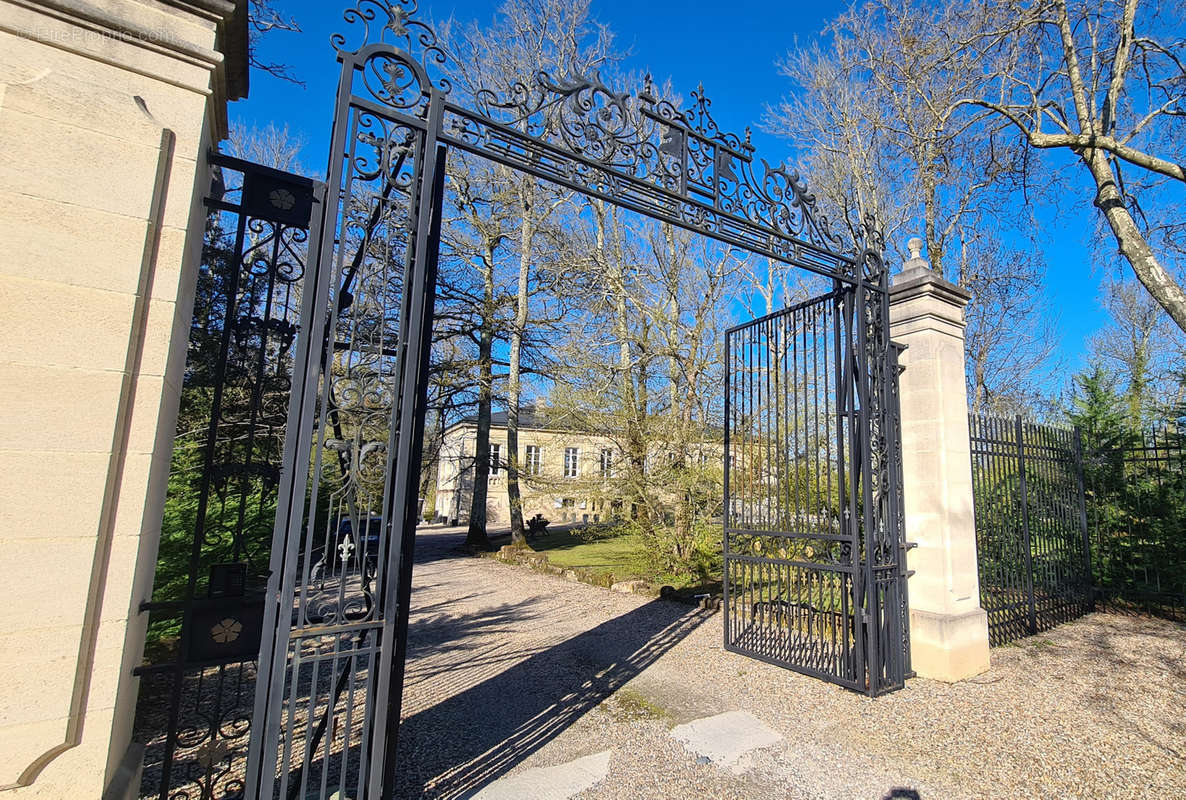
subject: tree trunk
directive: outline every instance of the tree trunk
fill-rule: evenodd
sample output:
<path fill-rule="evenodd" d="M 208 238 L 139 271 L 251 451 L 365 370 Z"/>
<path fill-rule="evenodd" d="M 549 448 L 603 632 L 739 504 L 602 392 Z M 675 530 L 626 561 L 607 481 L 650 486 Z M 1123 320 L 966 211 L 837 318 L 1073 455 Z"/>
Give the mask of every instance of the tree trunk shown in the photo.
<path fill-rule="evenodd" d="M 670 417 L 679 427 L 668 443 L 675 448 L 673 468 L 676 476 L 677 497 L 675 502 L 674 525 L 675 558 L 682 564 L 686 559 L 691 547 L 693 517 L 691 497 L 686 487 L 688 479 L 686 436 L 690 426 L 690 405 L 688 392 L 683 390 L 679 365 L 680 347 L 679 335 L 681 331 L 680 320 L 679 285 L 681 274 L 673 227 L 665 222 L 662 226 L 666 247 L 666 320 L 663 335 L 667 343 L 668 379 L 670 386 Z"/>
<path fill-rule="evenodd" d="M 936 220 L 937 189 L 931 150 L 928 146 L 924 151 L 923 160 L 920 164 L 921 180 L 923 191 L 924 235 L 927 255 L 932 270 L 939 275 L 943 276 L 943 248 L 938 238 Z"/>
<path fill-rule="evenodd" d="M 521 354 L 523 337 L 529 317 L 529 285 L 532 241 L 535 231 L 531 218 L 534 181 L 526 178 L 529 188 L 524 188 L 522 205 L 523 216 L 520 233 L 520 257 L 515 320 L 511 331 L 508 364 L 507 403 L 507 493 L 509 506 L 512 544 L 525 545 L 526 539 L 519 482 L 519 448 L 518 435 L 521 389 Z"/>
<path fill-rule="evenodd" d="M 637 381 L 634 387 L 635 405 L 630 414 L 631 446 L 640 465 L 645 466 L 650 444 L 650 438 L 647 423 L 649 407 L 649 390 L 650 380 L 648 346 L 648 324 L 645 318 L 637 321 L 638 332 L 634 337 L 638 353 L 636 371 Z M 637 485 L 638 510 L 635 519 L 644 535 L 652 532 L 655 517 L 651 505 L 650 478 L 644 474 Z M 628 375 L 628 380 L 635 380 Z"/>
<path fill-rule="evenodd" d="M 1112 169 L 1104 153 L 1098 150 L 1086 150 L 1082 156 L 1094 179 L 1097 189 L 1095 204 L 1103 213 L 1113 233 L 1120 252 L 1130 265 L 1139 280 L 1180 329 L 1186 332 L 1186 293 L 1160 262 L 1125 204 Z"/>
<path fill-rule="evenodd" d="M 474 549 L 490 550 L 491 546 L 487 532 L 487 503 L 490 466 L 490 434 L 493 388 L 493 368 L 494 308 L 493 257 L 485 267 L 485 302 L 479 340 L 479 387 L 476 442 L 474 468 L 474 483 L 466 545 Z"/>

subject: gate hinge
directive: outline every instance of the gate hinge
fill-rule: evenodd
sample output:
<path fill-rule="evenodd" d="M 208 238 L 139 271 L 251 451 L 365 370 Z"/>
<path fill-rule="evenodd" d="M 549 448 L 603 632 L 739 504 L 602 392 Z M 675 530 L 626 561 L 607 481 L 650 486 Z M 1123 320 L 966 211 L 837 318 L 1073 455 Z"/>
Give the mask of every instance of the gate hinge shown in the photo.
<path fill-rule="evenodd" d="M 908 579 L 912 577 L 916 574 L 916 570 L 908 570 L 901 573 L 901 577 Z"/>
<path fill-rule="evenodd" d="M 901 545 L 902 549 L 908 551 L 919 546 L 917 542 L 903 542 Z"/>

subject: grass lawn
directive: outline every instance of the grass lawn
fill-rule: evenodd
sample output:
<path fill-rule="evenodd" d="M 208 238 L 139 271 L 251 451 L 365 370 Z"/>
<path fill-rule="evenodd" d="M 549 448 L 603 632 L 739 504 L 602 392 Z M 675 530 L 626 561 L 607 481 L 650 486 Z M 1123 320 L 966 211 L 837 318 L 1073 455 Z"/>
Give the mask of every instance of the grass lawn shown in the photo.
<path fill-rule="evenodd" d="M 599 578 L 613 577 L 610 582 L 644 579 L 656 586 L 671 585 L 681 594 L 720 590 L 720 575 L 706 583 L 691 576 L 656 574 L 646 563 L 643 540 L 635 534 L 614 534 L 599 526 L 563 525 L 549 527 L 545 535 L 528 540 L 531 549 L 546 556 L 550 564 L 568 569 L 586 570 Z M 509 534 L 504 542 L 500 540 L 498 544 L 509 542 Z"/>
<path fill-rule="evenodd" d="M 562 527 L 550 528 L 544 536 L 531 539 L 529 543 L 533 550 L 546 554 L 550 563 L 562 567 L 576 569 L 586 569 L 597 575 L 613 575 L 615 581 L 647 577 L 641 556 L 642 541 L 633 534 L 608 535 L 598 528 Z"/>

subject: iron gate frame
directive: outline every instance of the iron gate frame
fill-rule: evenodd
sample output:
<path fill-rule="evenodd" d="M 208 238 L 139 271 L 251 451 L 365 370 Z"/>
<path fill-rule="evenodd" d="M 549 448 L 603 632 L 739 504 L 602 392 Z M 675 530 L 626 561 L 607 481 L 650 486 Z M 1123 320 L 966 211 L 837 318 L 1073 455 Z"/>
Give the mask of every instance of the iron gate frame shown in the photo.
<path fill-rule="evenodd" d="M 290 753 L 293 711 L 284 719 L 285 697 L 296 697 L 298 659 L 289 654 L 295 637 L 334 636 L 332 684 L 340 685 L 347 672 L 338 672 L 339 648 L 349 634 L 367 627 L 382 640 L 350 652 L 367 656 L 364 704 L 357 773 L 358 797 L 386 797 L 393 787 L 416 522 L 414 496 L 421 446 L 446 153 L 456 149 L 736 247 L 830 278 L 855 299 L 847 306 L 852 334 L 853 416 L 861 433 L 852 443 L 861 489 L 852 524 L 862 530 L 862 606 L 870 609 L 866 691 L 873 695 L 900 686 L 907 675 L 904 574 L 902 561 L 896 416 L 896 351 L 888 339 L 888 276 L 882 256 L 883 243 L 873 219 L 865 219 L 857 242 L 849 244 L 831 230 L 799 176 L 784 166 L 756 165 L 750 137 L 720 131 L 701 88 L 684 110 L 657 95 L 649 75 L 638 92 L 615 92 L 596 76 L 555 78 L 541 71 L 533 85 L 516 84 L 509 92 L 481 88 L 472 98 L 477 111 L 454 101 L 443 67 L 449 60 L 428 23 L 415 18 L 416 0 L 358 0 L 343 16 L 361 27 L 362 43 L 351 49 L 341 33 L 332 37 L 340 67 L 321 240 L 315 243 L 314 290 L 306 294 L 306 331 L 298 356 L 306 381 L 293 392 L 284 462 L 286 476 L 275 531 L 269 601 L 260 653 L 261 668 L 248 771 L 248 797 L 272 797 L 280 785 L 303 793 L 318 734 L 302 759 L 298 783 L 289 785 Z M 354 347 L 333 337 L 360 260 L 372 244 L 369 229 L 355 253 L 353 269 L 345 267 L 346 227 L 355 181 L 382 179 L 371 219 L 380 214 L 394 188 L 408 197 L 411 234 L 405 242 L 398 348 L 381 356 L 394 358 L 389 399 L 378 564 L 371 576 L 360 566 L 358 582 L 367 607 L 356 620 L 309 627 L 302 619 L 311 560 L 320 458 L 326 405 L 333 406 L 331 364 L 337 347 Z M 892 607 L 864 599 L 879 596 L 879 585 L 893 586 Z M 315 691 L 310 691 L 306 733 L 319 707 Z M 319 731 L 338 705 L 336 691 L 328 700 Z M 338 779 L 350 771 L 348 739 Z M 322 772 L 321 797 L 327 792 L 328 765 Z M 330 548 L 327 528 L 321 563 Z M 374 152 L 359 157 L 359 144 Z M 302 528 L 307 550 L 301 559 Z"/>

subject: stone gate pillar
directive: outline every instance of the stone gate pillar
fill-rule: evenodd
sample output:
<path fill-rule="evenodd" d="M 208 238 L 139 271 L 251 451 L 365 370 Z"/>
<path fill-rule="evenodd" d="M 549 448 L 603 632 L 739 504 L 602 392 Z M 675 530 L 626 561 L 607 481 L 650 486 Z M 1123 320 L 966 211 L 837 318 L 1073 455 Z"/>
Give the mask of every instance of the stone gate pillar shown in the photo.
<path fill-rule="evenodd" d="M 915 572 L 909 585 L 912 667 L 921 676 L 952 682 L 984 672 L 990 667 L 987 616 L 980 606 L 973 507 L 964 347 L 964 309 L 972 295 L 938 275 L 920 255 L 922 241 L 914 237 L 908 244 L 912 256 L 893 280 L 890 295 L 891 340 L 908 346 L 899 362 L 906 368 L 900 377 L 903 458 L 905 539 L 918 545 L 908 555 L 908 567 Z"/>
<path fill-rule="evenodd" d="M 118 800 L 136 796 L 142 750 L 131 743 L 138 679 L 132 675 L 141 658 L 147 617 L 138 607 L 151 593 L 206 212 L 201 201 L 210 184 L 207 149 L 226 136 L 226 103 L 247 93 L 247 0 L 0 0 L 0 420 L 0 702 L 0 800 Z"/>

